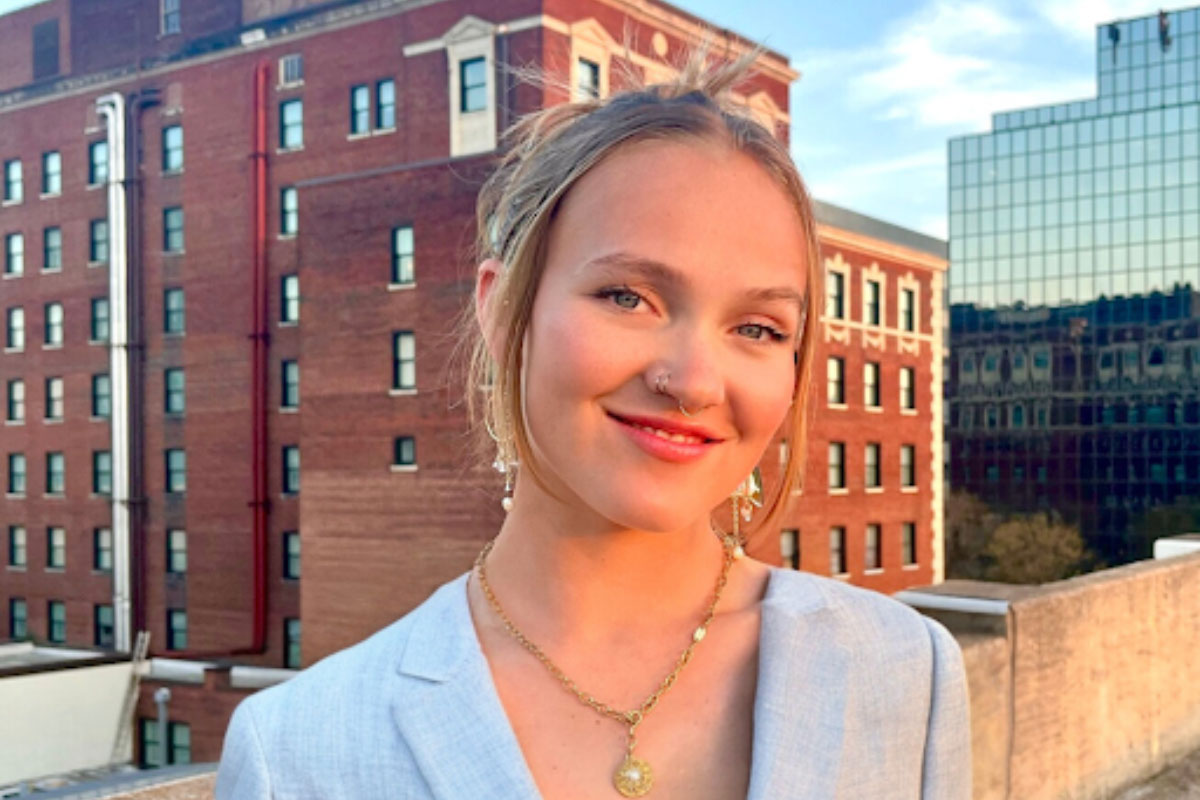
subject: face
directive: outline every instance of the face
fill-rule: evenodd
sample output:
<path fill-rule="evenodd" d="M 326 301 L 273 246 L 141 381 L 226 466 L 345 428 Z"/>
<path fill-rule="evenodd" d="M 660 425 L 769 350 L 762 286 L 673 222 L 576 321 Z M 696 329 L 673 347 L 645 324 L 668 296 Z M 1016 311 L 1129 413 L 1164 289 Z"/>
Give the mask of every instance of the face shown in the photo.
<path fill-rule="evenodd" d="M 628 528 L 674 531 L 702 519 L 743 480 L 758 461 L 791 405 L 805 281 L 805 241 L 795 210 L 784 190 L 752 158 L 715 143 L 646 141 L 622 147 L 582 178 L 567 194 L 552 225 L 547 244 L 545 270 L 534 302 L 526 346 L 525 407 L 532 448 L 553 496 L 570 506 Z"/>

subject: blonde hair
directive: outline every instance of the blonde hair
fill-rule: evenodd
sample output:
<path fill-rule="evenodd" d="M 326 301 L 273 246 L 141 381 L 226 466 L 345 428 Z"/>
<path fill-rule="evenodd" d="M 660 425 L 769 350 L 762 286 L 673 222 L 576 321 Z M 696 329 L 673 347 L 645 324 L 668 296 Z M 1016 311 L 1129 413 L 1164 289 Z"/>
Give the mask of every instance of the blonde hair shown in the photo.
<path fill-rule="evenodd" d="M 481 189 L 477 204 L 477 246 L 480 259 L 495 258 L 505 266 L 488 298 L 487 317 L 502 336 L 499 357 L 495 361 L 474 318 L 465 322 L 467 343 L 471 348 L 466 397 L 471 422 L 484 428 L 498 447 L 501 462 L 517 462 L 540 483 L 525 421 L 521 362 L 523 345 L 543 270 L 549 229 L 561 200 L 583 175 L 624 145 L 637 141 L 686 139 L 724 143 L 753 158 L 783 187 L 794 206 L 807 243 L 806 306 L 797 357 L 793 402 L 784 429 L 789 446 L 778 486 L 771 492 L 755 528 L 774 526 L 793 489 L 799 485 L 804 462 L 807 397 L 819 315 L 812 309 L 812 296 L 822 297 L 815 224 L 809 195 L 783 143 L 748 115 L 731 97 L 731 88 L 747 78 L 761 51 L 752 51 L 734 61 L 709 65 L 705 47 L 693 52 L 672 82 L 617 92 L 605 100 L 588 98 L 547 108 L 523 117 L 506 135 L 509 145 L 496 170 Z"/>

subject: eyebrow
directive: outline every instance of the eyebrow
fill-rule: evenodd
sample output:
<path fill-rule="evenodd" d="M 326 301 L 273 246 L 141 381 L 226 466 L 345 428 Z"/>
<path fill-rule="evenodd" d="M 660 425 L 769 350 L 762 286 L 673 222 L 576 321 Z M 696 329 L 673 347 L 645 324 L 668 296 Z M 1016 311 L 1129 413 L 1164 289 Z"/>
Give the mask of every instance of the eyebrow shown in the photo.
<path fill-rule="evenodd" d="M 594 268 L 615 269 L 631 272 L 645 280 L 674 289 L 681 289 L 687 286 L 687 280 L 682 273 L 666 263 L 626 252 L 621 251 L 593 258 L 584 264 L 584 269 Z M 743 294 L 747 299 L 757 302 L 794 302 L 802 314 L 806 306 L 807 298 L 791 287 L 781 286 L 748 289 Z"/>

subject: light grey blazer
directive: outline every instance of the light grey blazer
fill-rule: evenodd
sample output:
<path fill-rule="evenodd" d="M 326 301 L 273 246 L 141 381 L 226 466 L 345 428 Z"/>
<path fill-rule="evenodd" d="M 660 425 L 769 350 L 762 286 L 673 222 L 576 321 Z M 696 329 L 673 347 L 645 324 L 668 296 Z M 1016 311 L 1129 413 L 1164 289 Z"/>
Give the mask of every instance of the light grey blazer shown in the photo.
<path fill-rule="evenodd" d="M 323 660 L 287 682 L 247 698 L 236 710 L 227 733 L 216 785 L 217 800 L 285 799 L 538 800 L 540 796 L 498 697 L 470 617 L 464 575 L 438 589 L 422 606 L 363 642 Z M 762 608 L 757 692 L 754 707 L 750 800 L 797 798 L 856 800 L 968 800 L 971 792 L 970 743 L 966 682 L 960 649 L 945 628 L 886 596 L 806 573 L 773 569 Z"/>

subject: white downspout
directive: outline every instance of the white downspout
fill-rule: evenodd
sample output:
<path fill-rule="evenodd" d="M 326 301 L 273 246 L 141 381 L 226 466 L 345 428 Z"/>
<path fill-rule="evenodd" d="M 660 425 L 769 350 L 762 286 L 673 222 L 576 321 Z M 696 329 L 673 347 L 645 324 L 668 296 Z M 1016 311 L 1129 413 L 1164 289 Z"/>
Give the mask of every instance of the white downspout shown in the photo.
<path fill-rule="evenodd" d="M 106 127 L 108 154 L 107 212 L 110 240 L 109 278 L 111 415 L 113 572 L 114 644 L 118 652 L 132 651 L 132 616 L 131 587 L 132 555 L 130 529 L 130 457 L 129 448 L 130 416 L 128 282 L 128 228 L 126 194 L 126 129 L 125 98 L 119 93 L 111 93 L 96 99 L 97 110 Z"/>

